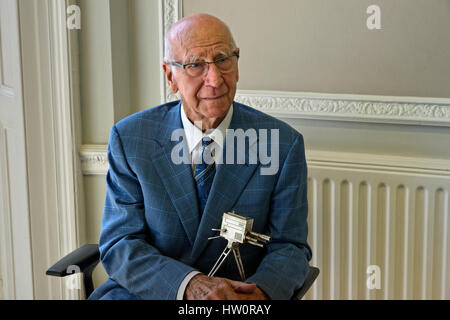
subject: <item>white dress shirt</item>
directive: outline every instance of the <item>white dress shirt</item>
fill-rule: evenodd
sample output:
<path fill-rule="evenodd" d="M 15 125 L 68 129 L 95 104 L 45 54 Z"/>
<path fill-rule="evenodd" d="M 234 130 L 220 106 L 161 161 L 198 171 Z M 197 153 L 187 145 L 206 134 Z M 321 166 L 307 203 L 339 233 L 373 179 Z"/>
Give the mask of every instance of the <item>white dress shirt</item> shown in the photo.
<path fill-rule="evenodd" d="M 227 114 L 218 127 L 213 130 L 209 130 L 204 133 L 188 119 L 184 110 L 183 104 L 181 107 L 181 118 L 184 129 L 192 165 L 193 175 L 195 171 L 195 164 L 201 159 L 202 151 L 202 139 L 207 136 L 213 140 L 212 146 L 214 150 L 219 151 L 214 153 L 214 158 L 216 165 L 222 156 L 222 152 L 226 135 L 226 131 L 230 125 L 233 113 L 233 104 L 229 109 Z M 179 287 L 177 294 L 177 300 L 183 300 L 185 290 L 188 283 L 193 277 L 202 272 L 196 271 L 192 271 L 184 278 Z"/>

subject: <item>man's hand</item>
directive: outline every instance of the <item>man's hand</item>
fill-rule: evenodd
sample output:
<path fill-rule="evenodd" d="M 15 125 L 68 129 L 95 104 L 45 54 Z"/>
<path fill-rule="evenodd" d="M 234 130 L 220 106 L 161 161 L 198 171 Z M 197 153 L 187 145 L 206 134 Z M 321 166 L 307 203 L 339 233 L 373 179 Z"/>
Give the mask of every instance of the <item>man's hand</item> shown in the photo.
<path fill-rule="evenodd" d="M 263 291 L 256 286 L 256 284 L 250 284 L 243 282 L 235 281 L 224 278 L 214 277 L 209 277 L 203 274 L 198 274 L 191 279 L 186 288 L 184 296 L 184 299 L 189 300 L 268 300 L 268 298 Z"/>

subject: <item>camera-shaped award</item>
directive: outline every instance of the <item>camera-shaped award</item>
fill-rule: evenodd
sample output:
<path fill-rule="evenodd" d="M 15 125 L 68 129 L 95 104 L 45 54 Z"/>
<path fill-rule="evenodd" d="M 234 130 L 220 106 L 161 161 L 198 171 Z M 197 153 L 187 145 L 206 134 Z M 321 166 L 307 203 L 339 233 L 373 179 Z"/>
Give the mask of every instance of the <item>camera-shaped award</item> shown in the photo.
<path fill-rule="evenodd" d="M 224 213 L 221 226 L 221 229 L 213 229 L 213 231 L 221 231 L 219 236 L 209 238 L 209 240 L 221 237 L 225 238 L 228 242 L 226 247 L 208 275 L 210 278 L 215 274 L 231 252 L 233 252 L 241 278 L 245 281 L 245 274 L 243 265 L 239 250 L 239 243 L 248 243 L 256 246 L 263 247 L 272 240 L 269 236 L 257 233 L 252 231 L 253 223 L 254 219 L 238 215 L 234 212 L 230 212 Z"/>

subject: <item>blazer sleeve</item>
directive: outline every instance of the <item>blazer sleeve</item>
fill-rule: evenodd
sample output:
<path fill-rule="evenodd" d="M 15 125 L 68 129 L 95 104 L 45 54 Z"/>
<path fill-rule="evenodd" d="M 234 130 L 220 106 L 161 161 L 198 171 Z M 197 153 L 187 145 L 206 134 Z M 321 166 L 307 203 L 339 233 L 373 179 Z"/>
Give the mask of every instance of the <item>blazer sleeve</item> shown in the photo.
<path fill-rule="evenodd" d="M 308 207 L 307 196 L 307 167 L 304 149 L 303 137 L 299 134 L 292 145 L 280 170 L 279 177 L 272 196 L 269 229 L 272 240 L 267 246 L 267 253 L 262 260 L 255 273 L 245 282 L 256 283 L 271 299 L 280 300 L 291 299 L 295 291 L 301 287 L 307 275 L 312 254 L 311 250 L 307 242 L 308 229 L 307 220 Z"/>
<path fill-rule="evenodd" d="M 143 196 L 139 181 L 129 165 L 117 129 L 112 127 L 108 148 L 109 169 L 106 180 L 107 188 L 105 204 L 102 222 L 102 229 L 99 242 L 100 256 L 101 261 L 109 277 L 133 294 L 143 299 L 176 299 L 178 289 L 185 276 L 195 269 L 174 259 L 163 255 L 153 246 L 148 241 L 149 230 L 145 218 L 145 209 Z"/>

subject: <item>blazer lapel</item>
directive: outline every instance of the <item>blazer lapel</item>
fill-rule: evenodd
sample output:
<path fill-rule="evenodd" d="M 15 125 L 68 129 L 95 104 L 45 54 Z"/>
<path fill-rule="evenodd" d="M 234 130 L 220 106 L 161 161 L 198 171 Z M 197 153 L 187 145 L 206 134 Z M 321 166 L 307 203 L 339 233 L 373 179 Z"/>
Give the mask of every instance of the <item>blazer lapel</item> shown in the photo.
<path fill-rule="evenodd" d="M 231 211 L 250 178 L 254 173 L 259 164 L 250 164 L 249 157 L 249 150 L 256 148 L 257 139 L 249 142 L 249 148 L 245 148 L 245 164 L 237 164 L 236 158 L 242 156 L 237 154 L 236 150 L 227 150 L 227 143 L 225 142 L 223 153 L 223 163 L 218 165 L 211 189 L 195 240 L 192 256 L 194 261 L 198 258 L 206 247 L 208 242 L 208 237 L 218 234 L 211 230 L 211 229 L 220 227 L 222 221 L 223 213 Z M 242 122 L 241 115 L 238 104 L 234 104 L 233 117 L 229 129 L 243 129 L 245 132 L 251 124 Z M 234 152 L 234 163 L 227 163 L 226 158 L 227 152 Z"/>
<path fill-rule="evenodd" d="M 162 138 L 158 139 L 161 148 L 159 154 L 154 155 L 153 159 L 153 163 L 157 171 L 178 214 L 191 245 L 193 245 L 195 240 L 200 220 L 198 203 L 195 184 L 189 157 L 188 150 L 180 115 L 180 104 L 169 111 L 167 122 L 176 126 L 171 128 L 162 129 Z M 177 165 L 172 158 L 172 153 L 176 148 L 180 148 L 184 161 Z M 180 135 L 181 141 L 171 141 L 172 131 L 180 128 Z"/>

